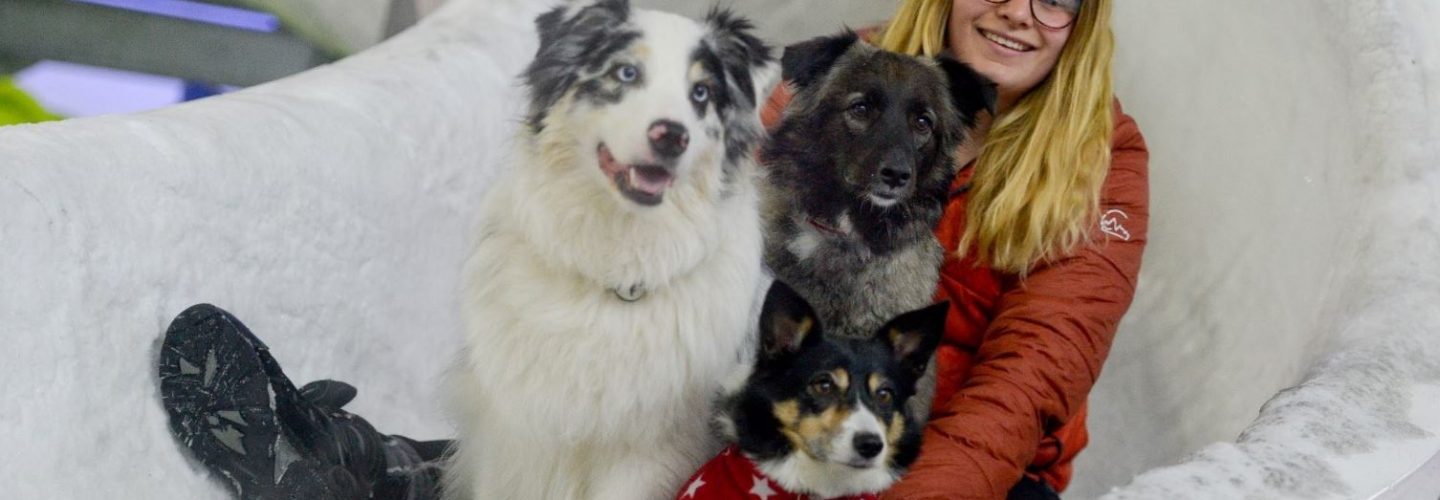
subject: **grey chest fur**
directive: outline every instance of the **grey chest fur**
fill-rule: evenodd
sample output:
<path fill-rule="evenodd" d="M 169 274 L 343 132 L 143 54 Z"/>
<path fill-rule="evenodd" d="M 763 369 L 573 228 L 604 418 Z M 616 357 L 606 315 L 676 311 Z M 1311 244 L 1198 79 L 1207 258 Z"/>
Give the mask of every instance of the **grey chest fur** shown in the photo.
<path fill-rule="evenodd" d="M 943 249 L 932 235 L 919 238 L 883 255 L 877 255 L 856 239 L 822 231 L 804 224 L 771 224 L 772 231 L 766 237 L 765 264 L 775 275 L 800 293 L 815 307 L 827 331 L 842 336 L 870 336 L 895 316 L 932 304 L 938 278 L 938 269 L 943 259 Z"/>

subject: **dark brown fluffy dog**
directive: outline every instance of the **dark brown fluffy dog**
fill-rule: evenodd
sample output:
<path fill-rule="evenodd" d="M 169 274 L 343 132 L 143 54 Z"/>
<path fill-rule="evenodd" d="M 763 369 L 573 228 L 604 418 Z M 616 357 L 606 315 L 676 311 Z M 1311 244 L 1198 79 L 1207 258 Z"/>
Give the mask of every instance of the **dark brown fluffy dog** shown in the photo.
<path fill-rule="evenodd" d="M 790 284 L 816 308 L 833 333 L 866 336 L 895 315 L 931 304 L 943 251 L 933 235 L 956 170 L 952 153 L 962 143 L 978 112 L 994 107 L 994 86 L 964 64 L 948 59 L 918 58 L 887 52 L 861 42 L 853 32 L 804 42 L 787 48 L 782 60 L 784 75 L 796 88 L 793 99 L 762 155 L 770 179 L 765 196 L 766 241 L 765 262 L 778 278 Z"/>

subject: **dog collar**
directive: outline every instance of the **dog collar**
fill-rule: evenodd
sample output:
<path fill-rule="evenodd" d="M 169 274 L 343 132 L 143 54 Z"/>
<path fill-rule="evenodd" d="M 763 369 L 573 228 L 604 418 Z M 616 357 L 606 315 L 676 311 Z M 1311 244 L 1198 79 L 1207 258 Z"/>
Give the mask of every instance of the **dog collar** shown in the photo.
<path fill-rule="evenodd" d="M 643 284 L 638 283 L 625 287 L 620 287 L 612 288 L 611 292 L 622 301 L 629 303 L 638 301 L 645 297 L 647 292 Z"/>

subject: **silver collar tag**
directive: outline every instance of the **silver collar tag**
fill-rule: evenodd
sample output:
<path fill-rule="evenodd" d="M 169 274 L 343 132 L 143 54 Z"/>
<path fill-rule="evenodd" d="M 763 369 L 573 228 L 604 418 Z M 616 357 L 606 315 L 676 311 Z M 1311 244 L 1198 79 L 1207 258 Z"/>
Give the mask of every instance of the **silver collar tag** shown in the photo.
<path fill-rule="evenodd" d="M 621 300 L 625 302 L 635 302 L 645 297 L 646 291 L 643 284 L 638 283 L 625 288 L 618 288 L 612 289 L 612 292 Z"/>

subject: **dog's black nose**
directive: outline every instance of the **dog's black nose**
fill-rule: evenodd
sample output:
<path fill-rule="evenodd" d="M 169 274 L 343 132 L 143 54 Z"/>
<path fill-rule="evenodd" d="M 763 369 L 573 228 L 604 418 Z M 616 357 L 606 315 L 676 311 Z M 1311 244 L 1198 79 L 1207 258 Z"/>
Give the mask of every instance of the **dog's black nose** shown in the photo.
<path fill-rule="evenodd" d="M 884 448 L 884 443 L 878 434 L 870 433 L 860 433 L 855 436 L 853 440 L 853 445 L 857 453 L 864 458 L 869 459 L 876 457 Z"/>
<path fill-rule="evenodd" d="M 659 120 L 651 125 L 647 134 L 653 149 L 657 155 L 663 158 L 671 159 L 679 156 L 685 152 L 688 146 L 689 138 L 688 132 L 683 125 L 669 120 Z"/>
<path fill-rule="evenodd" d="M 881 168 L 880 174 L 882 181 L 891 188 L 897 189 L 905 187 L 910 182 L 912 175 L 911 169 L 888 167 Z"/>

